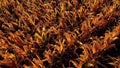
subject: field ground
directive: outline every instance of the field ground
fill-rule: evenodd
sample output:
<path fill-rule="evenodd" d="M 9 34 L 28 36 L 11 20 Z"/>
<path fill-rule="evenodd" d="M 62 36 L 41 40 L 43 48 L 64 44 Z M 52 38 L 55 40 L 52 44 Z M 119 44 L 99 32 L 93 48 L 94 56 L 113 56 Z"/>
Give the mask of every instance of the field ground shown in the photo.
<path fill-rule="evenodd" d="M 120 68 L 120 0 L 0 0 L 0 67 L 3 68 Z"/>

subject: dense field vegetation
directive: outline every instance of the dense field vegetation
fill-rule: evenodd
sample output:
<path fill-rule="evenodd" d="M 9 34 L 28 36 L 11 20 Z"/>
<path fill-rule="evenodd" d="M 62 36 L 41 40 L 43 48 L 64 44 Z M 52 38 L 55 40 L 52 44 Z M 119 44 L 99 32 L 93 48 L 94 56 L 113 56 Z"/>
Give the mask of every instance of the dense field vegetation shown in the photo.
<path fill-rule="evenodd" d="M 120 0 L 0 0 L 0 67 L 3 68 L 119 68 L 120 66 Z"/>

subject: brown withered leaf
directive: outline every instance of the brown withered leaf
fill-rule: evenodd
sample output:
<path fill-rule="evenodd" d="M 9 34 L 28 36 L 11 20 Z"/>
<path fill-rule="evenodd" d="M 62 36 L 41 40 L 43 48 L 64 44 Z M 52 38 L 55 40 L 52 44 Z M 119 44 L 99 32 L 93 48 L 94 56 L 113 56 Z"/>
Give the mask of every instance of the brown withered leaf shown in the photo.
<path fill-rule="evenodd" d="M 74 33 L 66 33 L 68 32 L 64 33 L 64 35 L 68 43 L 68 47 L 70 45 L 73 45 L 75 42 L 77 38 L 76 34 Z"/>
<path fill-rule="evenodd" d="M 51 50 L 46 51 L 44 52 L 45 60 L 49 62 L 47 63 L 52 63 L 53 62 L 52 58 L 52 54 Z"/>

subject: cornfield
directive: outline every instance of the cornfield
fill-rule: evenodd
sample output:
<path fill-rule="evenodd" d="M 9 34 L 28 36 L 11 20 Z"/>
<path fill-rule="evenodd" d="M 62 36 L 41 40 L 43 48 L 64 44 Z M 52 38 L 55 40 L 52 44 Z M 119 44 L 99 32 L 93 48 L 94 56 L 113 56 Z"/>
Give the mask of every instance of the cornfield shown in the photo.
<path fill-rule="evenodd" d="M 0 68 L 120 68 L 120 0 L 0 0 Z"/>

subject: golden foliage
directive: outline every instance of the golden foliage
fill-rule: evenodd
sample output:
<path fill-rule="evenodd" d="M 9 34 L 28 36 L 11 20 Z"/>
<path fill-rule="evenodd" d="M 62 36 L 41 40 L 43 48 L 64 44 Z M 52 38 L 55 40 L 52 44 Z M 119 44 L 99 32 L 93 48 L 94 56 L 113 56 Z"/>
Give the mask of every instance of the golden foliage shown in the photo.
<path fill-rule="evenodd" d="M 115 68 L 116 68 L 120 67 L 119 60 L 120 52 L 119 54 L 120 49 L 119 45 L 120 41 L 120 0 L 0 0 L 0 67 L 3 68 L 5 67 L 10 68 L 72 68 L 101 68 L 99 67 L 108 68 L 109 66 L 113 66 Z"/>

